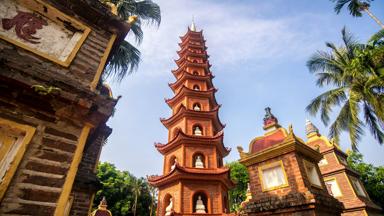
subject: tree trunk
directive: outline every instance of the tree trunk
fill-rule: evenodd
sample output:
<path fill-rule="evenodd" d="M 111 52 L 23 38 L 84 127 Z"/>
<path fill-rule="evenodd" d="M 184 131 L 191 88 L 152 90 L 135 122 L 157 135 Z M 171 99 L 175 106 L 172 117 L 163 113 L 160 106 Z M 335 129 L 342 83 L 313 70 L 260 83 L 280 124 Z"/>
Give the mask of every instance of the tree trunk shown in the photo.
<path fill-rule="evenodd" d="M 134 216 L 136 216 L 137 204 L 137 196 L 139 195 L 135 194 L 135 198 L 134 209 Z"/>
<path fill-rule="evenodd" d="M 369 7 L 364 7 L 363 9 L 376 23 L 384 29 L 384 25 L 376 16 L 372 14 L 368 8 Z"/>

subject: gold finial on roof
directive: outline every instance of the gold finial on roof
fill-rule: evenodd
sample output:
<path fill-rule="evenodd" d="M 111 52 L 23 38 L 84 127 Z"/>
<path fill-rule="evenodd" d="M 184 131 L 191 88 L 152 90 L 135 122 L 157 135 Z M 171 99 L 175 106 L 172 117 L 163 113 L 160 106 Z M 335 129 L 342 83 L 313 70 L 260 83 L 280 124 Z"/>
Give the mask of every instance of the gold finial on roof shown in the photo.
<path fill-rule="evenodd" d="M 194 20 L 194 16 L 192 16 L 192 23 L 190 29 L 192 31 L 196 31 L 196 28 Z"/>

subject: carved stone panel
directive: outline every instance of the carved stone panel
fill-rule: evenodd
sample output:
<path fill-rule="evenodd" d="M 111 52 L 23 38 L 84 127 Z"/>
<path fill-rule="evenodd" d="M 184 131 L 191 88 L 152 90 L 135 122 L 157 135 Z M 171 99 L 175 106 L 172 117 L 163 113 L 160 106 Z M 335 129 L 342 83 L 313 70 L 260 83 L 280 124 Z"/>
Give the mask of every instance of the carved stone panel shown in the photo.
<path fill-rule="evenodd" d="M 0 6 L 0 38 L 64 66 L 69 66 L 81 45 L 89 33 L 91 29 L 78 21 L 66 15 L 47 4 L 38 0 L 2 0 Z"/>

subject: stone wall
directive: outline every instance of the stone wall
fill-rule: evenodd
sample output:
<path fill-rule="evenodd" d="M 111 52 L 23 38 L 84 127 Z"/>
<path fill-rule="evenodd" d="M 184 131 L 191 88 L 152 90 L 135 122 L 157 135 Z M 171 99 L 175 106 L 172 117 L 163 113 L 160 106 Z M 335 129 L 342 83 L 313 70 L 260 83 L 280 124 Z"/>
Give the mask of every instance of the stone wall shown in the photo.
<path fill-rule="evenodd" d="M 109 53 L 105 53 L 113 34 L 105 24 L 101 26 L 101 16 L 90 19 L 84 19 L 81 14 L 76 14 L 74 17 L 90 27 L 91 31 L 77 53 L 71 64 L 67 67 L 61 66 L 47 59 L 4 40 L 0 40 L 0 118 L 20 124 L 35 127 L 36 131 L 24 154 L 10 183 L 0 203 L 0 215 L 53 215 L 64 187 L 76 151 L 80 145 L 80 135 L 85 125 L 93 125 L 84 149 L 78 171 L 76 163 L 73 171 L 77 173 L 74 184 L 66 185 L 67 189 L 72 189 L 71 195 L 73 199 L 71 215 L 85 215 L 88 211 L 94 193 L 98 186 L 97 180 L 94 172 L 104 139 L 112 132 L 105 124 L 112 112 L 117 101 L 106 95 L 100 95 L 98 91 L 92 91 L 90 87 L 91 83 L 98 80 L 98 71 L 103 68 L 105 60 Z M 64 1 L 49 1 L 65 12 L 79 12 L 79 4 L 86 5 L 87 1 Z M 35 85 L 58 88 L 57 92 L 51 92 L 45 95 L 40 94 L 31 87 Z M 92 14 L 96 15 L 93 1 L 92 6 L 84 7 L 82 13 L 88 16 Z M 105 20 L 109 21 L 116 18 L 110 18 Z M 72 4 L 78 4 L 76 9 Z M 116 25 L 119 20 L 114 20 Z"/>

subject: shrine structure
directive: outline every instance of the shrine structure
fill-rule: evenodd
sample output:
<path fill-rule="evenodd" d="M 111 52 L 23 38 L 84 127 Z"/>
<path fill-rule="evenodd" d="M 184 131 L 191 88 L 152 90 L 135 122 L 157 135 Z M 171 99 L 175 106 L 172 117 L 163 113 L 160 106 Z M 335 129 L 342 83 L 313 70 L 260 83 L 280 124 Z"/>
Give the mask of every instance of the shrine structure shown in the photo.
<path fill-rule="evenodd" d="M 96 175 L 96 168 L 102 147 L 112 130 L 106 123 L 119 99 L 113 98 L 110 88 L 102 82 L 101 77 L 105 67 L 128 33 L 132 23 L 127 22 L 111 12 L 111 8 L 99 1 L 79 0 L 2 0 L 0 4 L 0 215 L 68 216 L 89 215 L 95 193 L 102 187 Z"/>
<path fill-rule="evenodd" d="M 342 211 L 342 204 L 336 199 L 328 194 L 327 188 L 321 176 L 317 163 L 321 160 L 322 156 L 319 152 L 306 145 L 304 141 L 295 135 L 291 125 L 288 131 L 280 126 L 277 119 L 271 112 L 270 108 L 266 108 L 266 114 L 264 120 L 264 126 L 265 134 L 252 140 L 249 145 L 249 152 L 244 152 L 242 147 L 238 147 L 239 152 L 241 157 L 240 162 L 246 166 L 249 172 L 251 197 L 248 198 L 248 202 L 244 203 L 245 207 L 245 213 L 248 215 L 282 215 L 286 216 L 291 215 L 316 215 L 329 216 L 340 215 Z"/>
<path fill-rule="evenodd" d="M 197 31 L 193 23 L 185 35 L 181 37 L 180 50 L 178 52 L 179 58 L 176 62 L 178 68 L 172 72 L 177 81 L 169 85 L 175 95 L 172 99 L 167 99 L 166 102 L 172 110 L 172 117 L 160 120 L 168 130 L 168 144 L 155 143 L 155 147 L 164 157 L 163 174 L 159 176 L 151 176 L 147 179 L 152 186 L 159 187 L 157 215 L 191 215 L 203 213 L 211 215 L 222 215 L 229 211 L 227 193 L 228 189 L 234 186 L 229 175 L 229 169 L 223 166 L 223 158 L 229 154 L 230 150 L 223 145 L 223 131 L 224 125 L 219 121 L 218 111 L 220 107 L 215 98 L 216 90 L 212 83 L 212 75 L 202 31 Z"/>
<path fill-rule="evenodd" d="M 360 180 L 360 174 L 349 167 L 347 163 L 347 154 L 343 152 L 337 143 L 320 134 L 316 126 L 307 119 L 306 126 L 307 144 L 321 153 L 323 157 L 318 164 L 329 193 L 343 203 L 343 216 L 372 215 L 382 215 L 381 208 L 372 202 L 363 185 Z"/>

